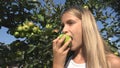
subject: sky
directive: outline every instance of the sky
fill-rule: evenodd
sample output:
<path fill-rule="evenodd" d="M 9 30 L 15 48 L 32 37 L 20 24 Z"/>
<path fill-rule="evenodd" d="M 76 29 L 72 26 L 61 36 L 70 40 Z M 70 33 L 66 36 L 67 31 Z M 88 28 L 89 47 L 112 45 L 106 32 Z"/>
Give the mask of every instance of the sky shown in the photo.
<path fill-rule="evenodd" d="M 0 30 L 0 42 L 7 44 L 11 43 L 12 41 L 16 40 L 15 37 L 9 34 L 7 34 L 7 31 L 8 29 L 4 27 L 3 26 Z"/>

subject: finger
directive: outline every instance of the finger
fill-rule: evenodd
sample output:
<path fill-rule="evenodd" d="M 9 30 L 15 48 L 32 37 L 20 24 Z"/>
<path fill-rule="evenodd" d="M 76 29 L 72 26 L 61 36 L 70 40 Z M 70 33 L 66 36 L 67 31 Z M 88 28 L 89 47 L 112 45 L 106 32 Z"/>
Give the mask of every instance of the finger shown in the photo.
<path fill-rule="evenodd" d="M 53 43 L 53 47 L 54 49 L 57 45 L 57 41 L 60 39 L 58 37 L 52 41 Z"/>
<path fill-rule="evenodd" d="M 61 48 L 62 51 L 63 49 L 63 51 L 67 49 L 68 48 L 70 43 L 71 43 L 71 39 L 67 41 Z"/>
<path fill-rule="evenodd" d="M 67 48 L 64 52 L 64 54 L 67 54 L 69 52 L 70 48 Z"/>
<path fill-rule="evenodd" d="M 65 39 L 65 36 L 64 36 L 61 38 L 57 37 L 60 39 L 57 41 L 57 47 L 60 48 L 62 46 Z"/>

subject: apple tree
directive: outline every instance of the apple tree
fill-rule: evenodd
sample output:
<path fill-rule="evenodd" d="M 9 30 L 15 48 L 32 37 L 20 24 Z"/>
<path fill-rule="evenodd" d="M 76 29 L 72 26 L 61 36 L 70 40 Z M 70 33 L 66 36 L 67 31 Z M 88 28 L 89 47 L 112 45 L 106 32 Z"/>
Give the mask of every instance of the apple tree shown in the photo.
<path fill-rule="evenodd" d="M 18 66 L 16 67 L 34 68 L 41 68 L 52 67 L 52 40 L 59 34 L 60 14 L 62 10 L 62 6 L 58 5 L 55 5 L 53 1 L 52 0 L 50 1 L 44 0 L 46 1 L 35 1 L 30 0 L 28 1 L 24 0 L 18 1 L 20 0 L 11 0 L 9 1 L 0 1 L 1 9 L 3 11 L 0 11 L 1 15 L 0 19 L 1 19 L 0 23 L 0 27 L 5 27 L 9 29 L 7 32 L 7 33 L 12 35 L 18 40 L 13 41 L 12 43 L 5 46 L 2 46 L 1 47 L 2 51 L 1 49 L 0 53 L 4 55 L 0 55 L 0 61 L 3 61 L 0 63 L 0 67 L 13 67 Z M 2 48 L 4 47 L 4 49 Z"/>

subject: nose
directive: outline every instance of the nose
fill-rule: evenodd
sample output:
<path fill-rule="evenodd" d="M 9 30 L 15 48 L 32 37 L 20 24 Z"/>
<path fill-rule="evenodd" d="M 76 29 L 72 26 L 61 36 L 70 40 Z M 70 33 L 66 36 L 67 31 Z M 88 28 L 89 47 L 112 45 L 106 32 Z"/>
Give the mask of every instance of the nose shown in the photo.
<path fill-rule="evenodd" d="M 63 30 L 62 28 L 62 33 L 66 34 L 67 32 L 68 34 L 69 28 L 68 27 L 64 25 Z"/>

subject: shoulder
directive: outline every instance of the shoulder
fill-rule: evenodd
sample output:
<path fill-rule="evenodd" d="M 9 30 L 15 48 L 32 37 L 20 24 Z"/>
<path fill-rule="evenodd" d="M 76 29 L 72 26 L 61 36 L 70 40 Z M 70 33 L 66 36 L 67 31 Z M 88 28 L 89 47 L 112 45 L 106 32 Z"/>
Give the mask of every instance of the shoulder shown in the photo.
<path fill-rule="evenodd" d="M 115 54 L 110 54 L 108 57 L 108 61 L 110 62 L 111 66 L 111 68 L 120 68 L 120 57 L 113 55 Z"/>

